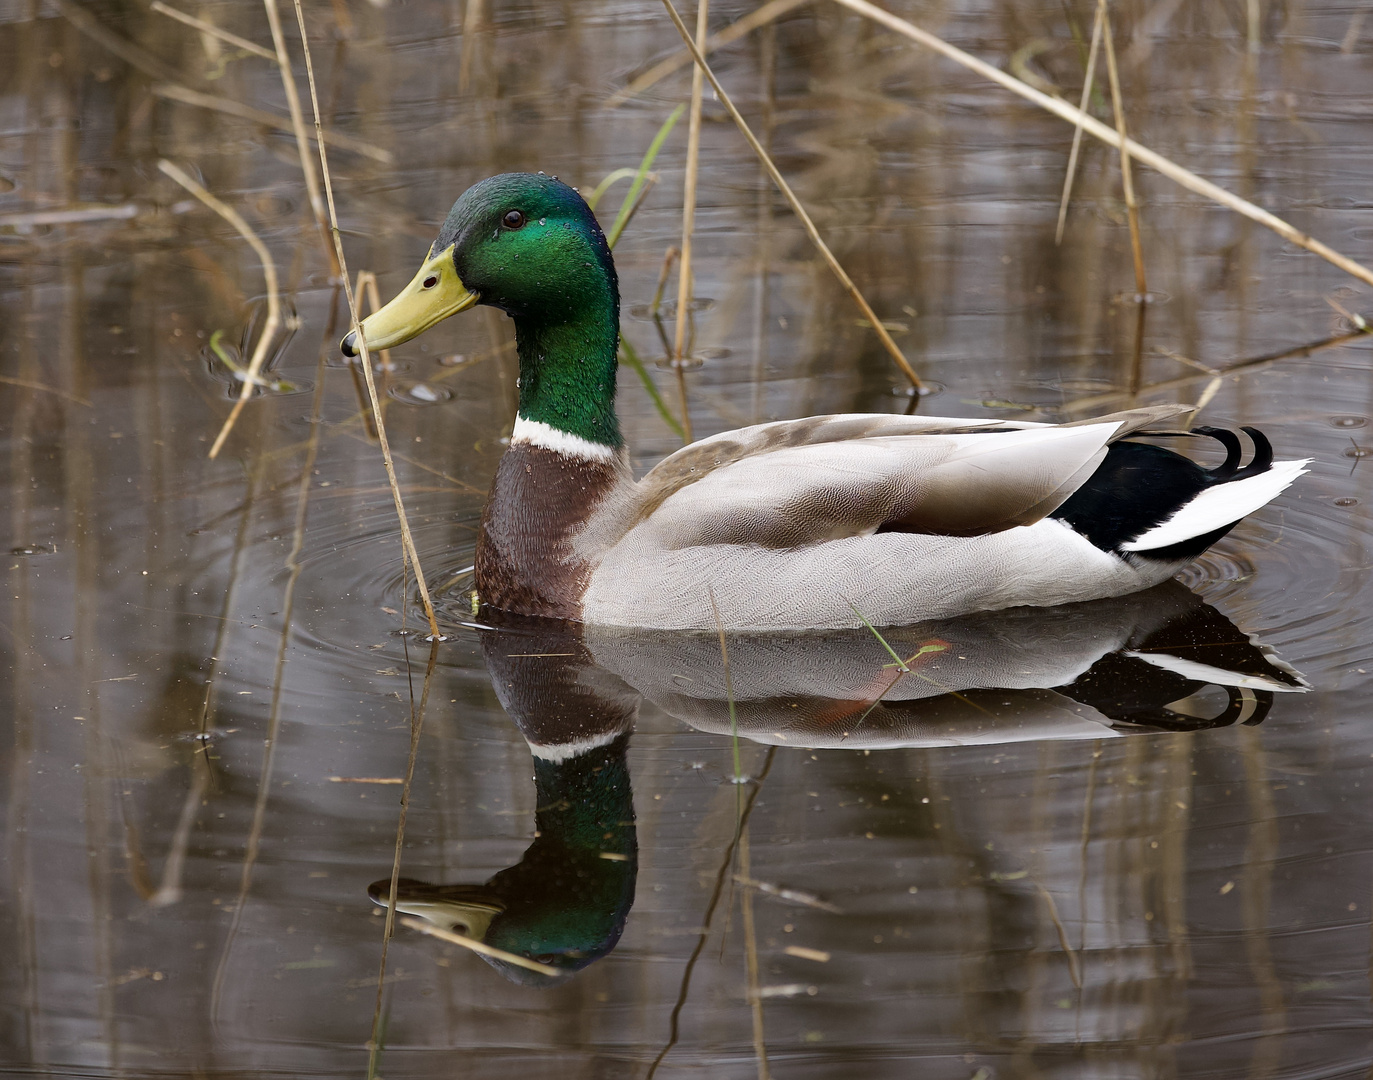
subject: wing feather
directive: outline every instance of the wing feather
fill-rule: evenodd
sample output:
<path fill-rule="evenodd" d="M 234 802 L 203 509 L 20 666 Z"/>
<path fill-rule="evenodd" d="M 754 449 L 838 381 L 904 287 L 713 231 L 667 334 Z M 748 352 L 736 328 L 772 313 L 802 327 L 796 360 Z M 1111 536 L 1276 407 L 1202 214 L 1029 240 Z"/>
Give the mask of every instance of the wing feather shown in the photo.
<path fill-rule="evenodd" d="M 1118 424 L 1107 423 L 1077 427 L 1045 427 L 963 434 L 885 435 L 834 442 L 808 443 L 742 456 L 713 468 L 667 495 L 646 522 L 666 549 L 712 544 L 749 544 L 782 549 L 886 530 L 968 536 L 1034 523 L 1055 508 L 1097 467 Z"/>

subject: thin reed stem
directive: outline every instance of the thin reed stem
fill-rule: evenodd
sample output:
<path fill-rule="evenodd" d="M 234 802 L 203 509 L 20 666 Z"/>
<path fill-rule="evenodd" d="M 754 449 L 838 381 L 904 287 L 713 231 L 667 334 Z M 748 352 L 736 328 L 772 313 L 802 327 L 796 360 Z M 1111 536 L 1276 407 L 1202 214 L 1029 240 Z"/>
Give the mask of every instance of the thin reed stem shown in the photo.
<path fill-rule="evenodd" d="M 468 949 L 474 952 L 521 968 L 552 977 L 559 974 L 558 969 L 527 958 L 486 944 L 473 938 L 441 929 L 418 918 L 406 916 L 398 920 L 400 925 L 413 930 Z"/>
<path fill-rule="evenodd" d="M 644 156 L 637 170 L 631 171 L 633 180 L 607 236 L 607 245 L 613 249 L 641 202 L 640 192 L 644 187 L 651 168 L 661 147 L 685 111 L 685 106 L 678 105 L 660 127 Z"/>
<path fill-rule="evenodd" d="M 763 1000 L 760 990 L 760 972 L 758 960 L 757 937 L 753 906 L 754 889 L 744 888 L 740 891 L 742 925 L 744 937 L 746 969 L 746 996 L 750 1004 L 753 1044 L 758 1080 L 770 1080 L 763 1012 Z M 751 872 L 751 854 L 748 830 L 743 829 L 739 841 L 739 858 L 740 876 L 749 879 Z"/>
<path fill-rule="evenodd" d="M 198 91 L 174 82 L 154 84 L 150 89 L 155 96 L 234 116 L 253 124 L 288 133 L 294 134 L 294 128 L 288 118 L 226 98 Z M 322 139 L 331 145 L 372 159 L 382 164 L 394 164 L 394 157 L 390 152 L 358 139 L 333 131 L 327 131 L 311 136 Z"/>
<path fill-rule="evenodd" d="M 229 962 L 252 884 L 255 866 L 261 845 L 279 741 L 285 668 L 293 620 L 294 596 L 303 567 L 301 556 L 304 546 L 309 499 L 320 438 L 319 409 L 322 403 L 322 378 L 316 384 L 311 431 L 298 489 L 291 548 L 284 565 L 288 573 L 281 608 L 282 624 L 275 661 L 267 730 L 263 744 L 262 761 L 251 823 L 245 847 L 231 923 L 222 946 L 212 985 L 211 1002 L 211 1026 L 218 1026 L 218 1012 Z"/>
<path fill-rule="evenodd" d="M 722 857 L 716 876 L 713 890 L 702 919 L 697 941 L 684 967 L 677 998 L 669 1018 L 669 1033 L 668 1038 L 645 1074 L 645 1080 L 653 1080 L 666 1057 L 676 1045 L 680 1036 L 680 1019 L 688 998 L 694 970 L 710 934 L 713 918 L 724 890 L 740 837 L 747 826 L 750 815 L 776 757 L 777 745 L 770 745 L 767 750 L 763 764 L 749 793 L 733 835 Z"/>
<path fill-rule="evenodd" d="M 170 17 L 203 33 L 251 54 L 274 62 L 278 60 L 277 54 L 251 41 L 223 29 L 209 22 L 196 17 L 164 3 L 160 0 L 153 0 L 150 6 L 151 10 Z"/>
<path fill-rule="evenodd" d="M 1138 302 L 1143 303 L 1148 293 L 1142 250 L 1137 202 L 1134 190 L 1126 125 L 1111 23 L 1106 0 L 1098 0 L 1098 16 L 1101 20 L 1115 124 L 1119 139 L 1119 149 L 1123 191 L 1130 233 Z"/>
<path fill-rule="evenodd" d="M 347 300 L 353 332 L 359 348 L 358 362 L 363 372 L 376 423 L 377 435 L 397 513 L 404 547 L 415 572 L 416 583 L 429 624 L 432 640 L 443 640 L 406 514 L 392 455 L 381 414 L 371 362 L 364 332 L 361 327 L 357 302 L 348 274 L 329 171 L 310 47 L 300 0 L 293 0 L 300 30 L 314 117 L 321 168 L 327 202 L 331 232 Z"/>
<path fill-rule="evenodd" d="M 466 0 L 463 20 L 458 89 L 460 93 L 467 93 L 471 84 L 471 68 L 475 60 L 476 38 L 481 26 L 483 15 L 483 0 Z"/>
<path fill-rule="evenodd" d="M 419 703 L 416 709 L 412 682 L 410 686 L 411 735 L 407 766 L 402 789 L 384 927 L 382 950 L 379 965 L 376 1001 L 369 1048 L 369 1076 L 375 1076 L 382 1043 L 381 1034 L 385 980 L 390 941 L 394 933 L 398 895 L 398 887 L 405 829 L 420 739 L 438 655 L 439 641 L 433 638 L 430 644 L 430 653 Z M 408 637 L 404 637 L 408 673 L 409 669 Z"/>
<path fill-rule="evenodd" d="M 924 392 L 924 385 L 869 304 L 821 237 L 813 221 L 781 174 L 770 156 L 756 137 L 710 68 L 700 50 L 690 36 L 671 0 L 663 0 L 664 6 L 702 73 L 710 82 L 720 100 L 802 223 L 809 237 L 828 266 L 858 305 L 884 346 L 918 393 Z"/>
<path fill-rule="evenodd" d="M 328 250 L 326 214 L 318 178 L 310 152 L 298 93 L 294 80 L 282 30 L 276 0 L 263 0 L 275 50 L 275 56 L 287 102 L 292 131 L 295 137 L 298 155 L 312 212 Z"/>
<path fill-rule="evenodd" d="M 1064 181 L 1055 236 L 1055 245 L 1061 244 L 1082 140 L 1083 128 L 1080 122 L 1074 125 L 1074 134 Z M 1080 101 L 1080 111 L 1085 114 L 1094 88 L 1095 72 L 1102 32 L 1104 9 L 1099 6 L 1096 11 Z"/>
<path fill-rule="evenodd" d="M 756 29 L 773 23 L 783 15 L 812 0 L 770 0 L 706 40 L 702 53 L 708 56 L 715 51 L 742 38 Z M 669 75 L 694 62 L 689 50 L 682 50 L 654 65 L 609 98 L 606 103 L 606 108 L 614 108 L 651 87 Z"/>
<path fill-rule="evenodd" d="M 678 383 L 683 425 L 687 441 L 692 441 L 692 435 L 684 373 L 684 355 L 689 311 L 694 291 L 692 267 L 694 222 L 696 206 L 703 82 L 703 70 L 698 66 L 693 71 L 684 190 L 680 260 L 678 266 L 678 288 L 673 347 L 671 359 Z M 704 45 L 708 34 L 708 21 L 709 0 L 698 0 L 696 39 L 697 45 Z"/>
<path fill-rule="evenodd" d="M 177 182 L 231 225 L 251 246 L 261 262 L 267 289 L 268 313 L 243 380 L 240 396 L 225 421 L 209 452 L 209 458 L 216 458 L 258 382 L 258 376 L 266 358 L 268 346 L 275 337 L 280 324 L 280 311 L 277 272 L 270 253 L 262 241 L 237 211 L 210 193 L 183 170 L 166 159 L 159 159 L 158 169 Z"/>
<path fill-rule="evenodd" d="M 864 0 L 835 0 L 841 4 L 942 55 L 1070 122 L 1079 124 L 1090 134 L 1110 146 L 1119 148 L 1123 141 L 1117 132 L 1074 106 L 1036 90 L 1023 82 L 912 24 Z M 1373 285 L 1373 271 L 1297 229 L 1287 222 L 1190 171 L 1134 140 L 1126 138 L 1124 144 L 1132 159 L 1142 162 L 1182 186 L 1265 226 L 1291 242 L 1313 253 L 1367 284 Z"/>

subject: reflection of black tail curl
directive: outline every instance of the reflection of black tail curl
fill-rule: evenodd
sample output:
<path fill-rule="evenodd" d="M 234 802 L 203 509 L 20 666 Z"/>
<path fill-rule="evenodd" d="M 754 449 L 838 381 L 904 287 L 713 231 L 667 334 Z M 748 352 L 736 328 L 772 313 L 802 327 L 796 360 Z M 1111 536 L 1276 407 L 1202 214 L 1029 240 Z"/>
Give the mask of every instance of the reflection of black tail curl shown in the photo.
<path fill-rule="evenodd" d="M 1073 683 L 1060 688 L 1060 692 L 1094 708 L 1117 723 L 1168 731 L 1190 731 L 1241 724 L 1257 725 L 1265 719 L 1274 702 L 1274 688 L 1305 688 L 1305 683 L 1265 647 L 1256 644 L 1215 609 L 1202 604 L 1183 616 L 1174 617 L 1125 649 L 1103 657 Z M 1225 706 L 1218 711 L 1197 696 L 1210 687 L 1227 695 Z"/>
<path fill-rule="evenodd" d="M 1113 654 L 1104 658 L 1072 684 L 1059 688 L 1061 693 L 1093 708 L 1117 723 L 1163 731 L 1192 731 L 1229 726 L 1238 723 L 1254 726 L 1266 718 L 1275 698 L 1272 690 L 1222 685 L 1164 670 L 1142 659 L 1122 654 Z M 1227 695 L 1225 706 L 1213 715 L 1198 715 L 1173 707 L 1201 693 L 1209 687 L 1214 687 Z M 1202 701 L 1191 703 L 1200 711 L 1211 712 Z"/>

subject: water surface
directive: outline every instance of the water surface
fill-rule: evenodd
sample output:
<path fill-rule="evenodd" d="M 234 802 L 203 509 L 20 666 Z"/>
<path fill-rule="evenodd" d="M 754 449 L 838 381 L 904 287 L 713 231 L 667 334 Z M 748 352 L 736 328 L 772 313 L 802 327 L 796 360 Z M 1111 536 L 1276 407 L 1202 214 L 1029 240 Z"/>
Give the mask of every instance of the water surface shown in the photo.
<path fill-rule="evenodd" d="M 379 1076 L 1195 1077 L 1364 1076 L 1370 1067 L 1370 665 L 1368 344 L 1355 339 L 1213 381 L 1205 372 L 1344 334 L 1369 289 L 1269 232 L 1143 171 L 1136 175 L 1150 294 L 1142 338 L 1116 159 L 1087 144 L 1062 246 L 1053 236 L 1071 129 L 830 4 L 805 5 L 718 56 L 717 68 L 845 264 L 935 392 L 918 404 L 929 414 L 1066 420 L 1139 402 L 1204 401 L 1203 423 L 1262 426 L 1283 457 L 1312 457 L 1311 473 L 1164 589 L 1128 600 L 908 629 L 891 637 L 917 670 L 896 681 L 871 635 L 731 639 L 733 694 L 713 637 L 567 636 L 544 625 L 476 629 L 465 589 L 483 493 L 514 417 L 515 365 L 505 318 L 474 311 L 394 352 L 385 415 L 424 566 L 450 632 L 429 661 L 379 453 L 361 421 L 356 377 L 335 353 L 341 309 L 289 135 L 169 97 L 166 82 L 286 115 L 276 69 L 134 4 L 0 4 L 0 416 L 4 416 L 3 852 L 0 1068 L 10 1074 L 109 1077 L 365 1076 L 379 1007 Z M 676 41 L 655 3 L 349 4 L 306 10 L 329 125 L 393 156 L 393 165 L 340 147 L 330 157 L 349 264 L 377 273 L 383 298 L 407 281 L 459 191 L 501 169 L 545 169 L 588 190 L 611 170 L 634 164 L 690 83 L 682 71 L 614 110 L 605 100 Z M 1373 263 L 1368 105 L 1373 29 L 1346 3 L 1224 4 L 1115 4 L 1128 119 L 1136 137 L 1360 260 Z M 821 263 L 718 105 L 707 101 L 696 252 L 695 366 L 685 377 L 694 434 L 827 411 L 898 411 L 911 404 L 901 378 Z M 1091 3 L 893 4 L 976 54 L 1078 95 Z M 205 457 L 237 387 L 217 349 L 241 359 L 264 316 L 262 269 L 242 239 L 156 170 L 162 156 L 193 170 L 259 229 L 277 264 L 290 323 L 270 361 L 278 391 L 253 400 L 219 459 Z M 681 405 L 647 309 L 680 221 L 685 124 L 659 157 L 660 179 L 616 251 L 628 332 L 674 414 Z M 401 905 L 559 965 L 556 979 L 490 964 L 460 948 L 399 927 L 378 995 L 384 916 L 403 788 L 419 700 L 425 700 L 400 863 Z M 634 374 L 621 373 L 620 411 L 639 469 L 681 444 Z M 210 2 L 194 12 L 261 44 L 270 40 L 259 6 Z M 89 16 L 141 48 L 119 59 L 90 34 Z M 1222 686 L 1201 669 L 1218 656 L 1251 681 Z M 95 208 L 94 219 L 45 224 L 32 214 Z M 711 26 L 724 27 L 751 6 L 716 3 Z"/>

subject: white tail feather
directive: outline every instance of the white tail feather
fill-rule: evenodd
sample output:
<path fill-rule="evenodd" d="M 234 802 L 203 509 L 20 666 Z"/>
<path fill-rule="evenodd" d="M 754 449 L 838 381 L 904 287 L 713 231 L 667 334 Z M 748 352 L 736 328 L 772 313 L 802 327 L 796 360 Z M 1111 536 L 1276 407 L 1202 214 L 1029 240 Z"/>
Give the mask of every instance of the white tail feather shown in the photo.
<path fill-rule="evenodd" d="M 1311 459 L 1276 462 L 1267 470 L 1256 475 L 1206 488 L 1166 520 L 1120 546 L 1122 551 L 1147 551 L 1171 546 L 1233 524 L 1268 503 L 1283 491 L 1299 476 L 1304 474 Z"/>

